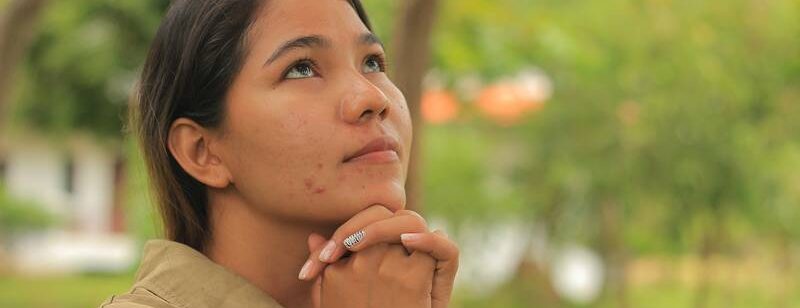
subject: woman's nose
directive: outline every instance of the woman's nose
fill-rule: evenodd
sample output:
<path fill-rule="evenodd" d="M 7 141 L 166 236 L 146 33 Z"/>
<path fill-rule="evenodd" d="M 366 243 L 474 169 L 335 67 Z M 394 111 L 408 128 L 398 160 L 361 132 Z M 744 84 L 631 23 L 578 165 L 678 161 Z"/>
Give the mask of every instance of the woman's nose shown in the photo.
<path fill-rule="evenodd" d="M 370 81 L 366 79 L 362 74 L 357 79 L 351 86 L 346 89 L 347 93 L 342 97 L 341 107 L 342 119 L 346 122 L 352 124 L 360 124 L 368 122 L 377 117 L 380 122 L 386 118 L 389 111 L 389 100 L 383 92 Z"/>

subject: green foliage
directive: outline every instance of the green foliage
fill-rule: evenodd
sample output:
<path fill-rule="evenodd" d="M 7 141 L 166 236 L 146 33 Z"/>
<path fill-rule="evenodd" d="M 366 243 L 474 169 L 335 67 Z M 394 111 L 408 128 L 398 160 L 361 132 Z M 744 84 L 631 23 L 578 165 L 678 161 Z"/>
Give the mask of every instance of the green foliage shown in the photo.
<path fill-rule="evenodd" d="M 361 1 L 365 9 L 368 13 L 374 32 L 382 39 L 383 43 L 387 49 L 391 50 L 391 36 L 394 26 L 395 16 L 399 5 L 397 1 L 389 0 L 369 0 L 367 1 Z"/>
<path fill-rule="evenodd" d="M 452 79 L 473 72 L 490 81 L 535 65 L 553 77 L 556 97 L 525 123 L 505 131 L 506 138 L 524 146 L 524 159 L 512 175 L 511 195 L 520 205 L 506 210 L 549 224 L 553 237 L 601 244 L 603 227 L 604 204 L 618 216 L 610 226 L 623 234 L 624 244 L 635 253 L 691 252 L 711 239 L 722 249 L 735 249 L 732 245 L 749 237 L 773 234 L 795 234 L 798 197 L 793 170 L 797 170 L 800 87 L 800 2 L 788 0 L 764 3 L 739 0 L 722 3 L 714 1 L 511 1 L 491 2 L 468 0 L 443 2 L 441 19 L 435 37 L 434 65 Z M 484 214 L 504 209 L 488 199 L 489 192 L 475 189 L 493 168 L 484 163 L 498 153 L 497 144 L 483 141 L 499 139 L 496 129 L 471 133 L 455 125 L 433 129 L 426 143 L 426 205 L 430 212 L 454 213 L 453 200 L 459 203 L 460 216 L 489 217 Z M 463 139 L 471 141 L 472 147 L 462 147 Z M 435 192 L 445 186 L 450 194 Z"/>
<path fill-rule="evenodd" d="M 33 202 L 18 199 L 11 196 L 7 193 L 3 185 L 0 185 L 0 235 L 7 235 L 21 231 L 32 230 L 39 230 L 50 226 L 56 222 L 55 218 L 44 210 L 40 205 Z"/>
<path fill-rule="evenodd" d="M 142 63 L 151 38 L 168 1 L 115 1 L 70 0 L 66 1 L 51 1 L 43 14 L 38 35 L 29 51 L 22 67 L 15 113 L 19 125 L 31 127 L 49 134 L 59 136 L 80 131 L 87 132 L 99 137 L 119 137 L 130 92 L 134 84 L 138 68 Z"/>
<path fill-rule="evenodd" d="M 512 176 L 509 163 L 516 151 L 513 147 L 509 148 L 509 143 L 500 136 L 491 136 L 478 122 L 470 121 L 448 126 L 437 126 L 427 127 L 423 140 L 424 197 L 426 213 L 448 218 L 452 222 L 469 221 L 475 223 L 494 221 L 511 218 L 519 214 L 525 208 L 519 188 L 507 178 Z"/>
<path fill-rule="evenodd" d="M 0 307 L 29 307 L 33 308 L 58 307 L 62 308 L 97 307 L 111 295 L 124 293 L 129 289 L 135 276 L 131 273 L 126 275 L 110 276 L 57 276 L 29 277 L 13 275 L 0 275 Z M 41 292 L 46 292 L 45 297 Z"/>
<path fill-rule="evenodd" d="M 128 180 L 126 184 L 126 191 L 131 192 L 126 194 L 125 201 L 125 215 L 128 225 L 131 226 L 132 234 L 138 242 L 143 243 L 147 240 L 159 237 L 158 235 L 161 223 L 158 216 L 158 213 L 152 201 L 147 173 L 143 158 L 139 151 L 137 143 L 131 138 L 127 138 L 124 143 L 127 162 L 126 164 Z"/>
<path fill-rule="evenodd" d="M 581 1 L 559 0 L 443 0 L 433 40 L 433 65 L 451 83 L 465 75 L 477 74 L 486 82 L 503 78 L 534 65 L 554 79 L 555 95 L 544 108 L 514 127 L 499 127 L 479 116 L 472 102 L 461 104 L 467 115 L 455 123 L 427 127 L 422 137 L 425 212 L 454 221 L 487 222 L 513 218 L 545 224 L 552 241 L 584 241 L 607 254 L 612 248 L 624 250 L 631 259 L 650 254 L 694 255 L 711 243 L 719 253 L 746 253 L 751 242 L 788 248 L 800 237 L 800 175 L 800 61 L 800 3 L 796 0 L 753 1 L 745 0 L 714 1 L 632 0 Z M 167 1 L 53 0 L 42 21 L 40 32 L 22 69 L 17 113 L 25 124 L 55 135 L 82 130 L 101 136 L 119 137 L 128 91 Z M 146 194 L 147 185 L 144 167 L 132 143 L 127 141 L 129 168 L 128 216 L 139 239 L 154 237 L 157 222 Z M 631 286 L 630 306 L 686 306 L 693 301 L 692 288 L 679 281 L 661 285 Z M 755 288 L 737 289 L 723 283 L 711 292 L 709 304 L 732 307 L 730 292 L 741 294 L 742 307 L 773 306 L 770 291 Z M 398 3 L 394 0 L 365 0 L 376 30 L 389 48 Z M 530 289 L 521 285 L 487 299 L 462 296 L 461 306 L 518 306 Z M 9 217 L 38 217 L 24 213 L 30 206 L 6 210 L 7 202 L 0 201 L 0 226 L 11 226 Z M 620 239 L 622 247 L 609 247 L 609 238 Z M 776 277 L 770 285 L 784 283 L 783 277 Z"/>

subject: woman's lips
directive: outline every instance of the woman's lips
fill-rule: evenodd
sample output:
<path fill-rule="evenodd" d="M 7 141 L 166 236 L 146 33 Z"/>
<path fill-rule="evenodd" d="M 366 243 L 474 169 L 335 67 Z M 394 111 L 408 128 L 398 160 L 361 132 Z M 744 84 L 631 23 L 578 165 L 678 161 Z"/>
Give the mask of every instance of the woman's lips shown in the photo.
<path fill-rule="evenodd" d="M 398 143 L 395 138 L 394 138 L 389 135 L 385 135 L 374 139 L 366 144 L 360 149 L 353 154 L 344 159 L 344 163 L 361 161 L 362 162 L 383 163 L 399 161 L 398 148 Z"/>
<path fill-rule="evenodd" d="M 345 162 L 349 163 L 359 162 L 376 163 L 389 163 L 399 161 L 399 157 L 394 150 L 384 150 L 380 151 L 376 151 L 367 153 L 350 159 Z"/>

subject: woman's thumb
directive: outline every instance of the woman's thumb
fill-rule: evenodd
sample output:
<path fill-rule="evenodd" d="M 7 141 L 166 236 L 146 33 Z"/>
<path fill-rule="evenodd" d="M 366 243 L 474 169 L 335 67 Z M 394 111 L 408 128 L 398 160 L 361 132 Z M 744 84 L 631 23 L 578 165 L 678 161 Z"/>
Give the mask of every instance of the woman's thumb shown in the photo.
<path fill-rule="evenodd" d="M 313 251 L 316 250 L 326 242 L 325 238 L 322 236 L 315 233 L 311 233 L 308 237 L 308 241 L 307 242 L 309 250 L 309 251 Z"/>
<path fill-rule="evenodd" d="M 313 307 L 318 308 L 321 306 L 321 283 L 323 278 L 321 273 L 315 280 L 312 286 L 311 291 L 311 295 L 312 303 Z M 325 238 L 315 233 L 309 235 L 307 243 L 310 252 L 318 250 L 321 246 L 325 244 L 326 240 Z M 316 259 L 313 261 L 311 262 L 316 262 Z"/>

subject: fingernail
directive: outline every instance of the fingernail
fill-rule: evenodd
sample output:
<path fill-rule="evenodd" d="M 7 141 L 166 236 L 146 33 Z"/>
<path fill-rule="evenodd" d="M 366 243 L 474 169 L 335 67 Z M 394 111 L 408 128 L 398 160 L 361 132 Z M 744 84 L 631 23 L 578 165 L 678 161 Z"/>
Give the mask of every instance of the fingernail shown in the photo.
<path fill-rule="evenodd" d="M 329 240 L 328 242 L 321 252 L 319 256 L 320 261 L 324 262 L 328 262 L 332 256 L 333 253 L 336 247 L 336 243 L 332 240 Z"/>
<path fill-rule="evenodd" d="M 347 237 L 343 242 L 343 244 L 346 248 L 351 249 L 356 245 L 363 239 L 365 235 L 365 231 L 361 230 L 360 230 L 355 233 Z"/>
<path fill-rule="evenodd" d="M 307 277 L 312 265 L 312 261 L 308 259 L 302 267 L 298 277 L 301 280 L 305 280 Z"/>
<path fill-rule="evenodd" d="M 414 211 L 410 211 L 410 213 L 420 218 L 423 218 L 424 219 L 420 214 Z"/>
<path fill-rule="evenodd" d="M 401 241 L 404 242 L 414 242 L 420 240 L 421 236 L 421 234 L 419 233 L 403 233 L 405 234 L 401 234 Z"/>

